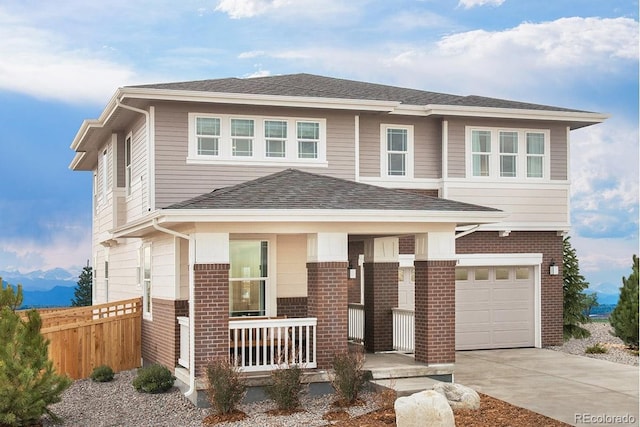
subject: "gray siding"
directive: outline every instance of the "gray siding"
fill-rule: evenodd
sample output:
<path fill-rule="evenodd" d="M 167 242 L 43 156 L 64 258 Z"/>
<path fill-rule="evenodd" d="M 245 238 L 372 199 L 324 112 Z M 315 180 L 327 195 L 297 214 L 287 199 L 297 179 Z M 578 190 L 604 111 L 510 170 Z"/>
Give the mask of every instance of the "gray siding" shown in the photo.
<path fill-rule="evenodd" d="M 285 168 L 281 166 L 258 165 L 254 166 L 238 165 L 187 164 L 188 148 L 188 116 L 189 112 L 200 113 L 210 113 L 276 117 L 302 117 L 326 119 L 327 167 L 298 167 L 302 170 L 351 180 L 355 179 L 355 156 L 354 149 L 355 121 L 353 113 L 269 107 L 259 107 L 166 103 L 160 103 L 156 105 L 155 138 L 156 207 L 161 208 L 216 189 L 236 184 L 280 171 Z"/>

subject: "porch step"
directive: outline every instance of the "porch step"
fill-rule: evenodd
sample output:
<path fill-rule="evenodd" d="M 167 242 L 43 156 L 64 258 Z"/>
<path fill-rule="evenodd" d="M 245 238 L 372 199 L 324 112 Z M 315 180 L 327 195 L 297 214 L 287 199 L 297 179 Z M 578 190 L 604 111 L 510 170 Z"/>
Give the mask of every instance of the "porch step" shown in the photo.
<path fill-rule="evenodd" d="M 396 392 L 397 397 L 407 396 L 418 392 L 431 389 L 433 385 L 439 382 L 438 380 L 427 377 L 414 377 L 410 378 L 396 378 L 375 380 L 369 381 L 376 387 L 382 387 L 394 389 Z"/>

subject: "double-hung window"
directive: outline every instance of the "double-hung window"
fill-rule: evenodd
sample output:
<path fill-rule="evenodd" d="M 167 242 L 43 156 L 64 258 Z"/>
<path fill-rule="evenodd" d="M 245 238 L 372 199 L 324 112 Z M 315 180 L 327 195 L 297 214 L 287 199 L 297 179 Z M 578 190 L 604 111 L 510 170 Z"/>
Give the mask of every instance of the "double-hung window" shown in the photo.
<path fill-rule="evenodd" d="M 132 165 L 131 140 L 131 136 L 128 136 L 125 141 L 125 180 L 126 194 L 127 196 L 131 195 L 132 173 Z"/>
<path fill-rule="evenodd" d="M 472 137 L 471 147 L 472 155 L 472 172 L 474 177 L 485 177 L 490 175 L 491 140 L 491 132 L 483 130 L 472 130 Z"/>
<path fill-rule="evenodd" d="M 297 121 L 298 158 L 305 159 L 318 159 L 318 146 L 320 135 L 320 126 L 318 122 Z"/>
<path fill-rule="evenodd" d="M 543 133 L 529 132 L 526 135 L 526 150 L 527 178 L 542 178 L 544 175 L 544 163 L 545 139 Z"/>
<path fill-rule="evenodd" d="M 253 155 L 254 125 L 254 120 L 250 119 L 231 119 L 232 156 L 237 157 L 250 157 Z"/>
<path fill-rule="evenodd" d="M 284 158 L 286 155 L 287 129 L 287 122 L 280 120 L 264 120 L 265 153 L 266 157 Z"/>
<path fill-rule="evenodd" d="M 511 131 L 499 131 L 500 159 L 500 177 L 517 177 L 518 135 L 518 133 Z"/>
<path fill-rule="evenodd" d="M 219 156 L 220 125 L 220 119 L 213 117 L 196 117 L 196 124 L 197 152 L 200 155 Z"/>
<path fill-rule="evenodd" d="M 387 174 L 390 176 L 407 176 L 408 141 L 408 134 L 407 129 L 401 128 L 387 128 L 386 134 L 387 150 Z"/>
<path fill-rule="evenodd" d="M 150 316 L 152 312 L 152 293 L 151 270 L 151 246 L 145 245 L 142 249 L 142 260 L 143 264 L 142 271 L 142 280 L 143 302 L 143 314 L 146 316 Z"/>

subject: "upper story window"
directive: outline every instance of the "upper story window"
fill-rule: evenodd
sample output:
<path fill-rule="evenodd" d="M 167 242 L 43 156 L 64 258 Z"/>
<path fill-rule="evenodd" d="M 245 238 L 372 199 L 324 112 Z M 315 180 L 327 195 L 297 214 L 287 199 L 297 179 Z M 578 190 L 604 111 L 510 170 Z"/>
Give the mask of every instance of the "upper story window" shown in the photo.
<path fill-rule="evenodd" d="M 326 166 L 326 119 L 286 118 L 202 114 L 189 113 L 189 150 L 188 163 L 247 164 L 264 164 L 285 166 L 289 165 Z"/>
<path fill-rule="evenodd" d="M 549 154 L 550 135 L 548 130 L 508 129 L 475 128 L 467 127 L 467 176 L 476 177 L 514 179 L 549 178 Z"/>
<path fill-rule="evenodd" d="M 131 136 L 128 136 L 125 140 L 125 184 L 126 192 L 127 196 L 131 195 L 132 175 L 132 167 Z"/>
<path fill-rule="evenodd" d="M 413 127 L 402 125 L 381 125 L 381 161 L 382 171 L 381 171 L 383 177 L 405 178 L 411 178 L 413 175 Z"/>

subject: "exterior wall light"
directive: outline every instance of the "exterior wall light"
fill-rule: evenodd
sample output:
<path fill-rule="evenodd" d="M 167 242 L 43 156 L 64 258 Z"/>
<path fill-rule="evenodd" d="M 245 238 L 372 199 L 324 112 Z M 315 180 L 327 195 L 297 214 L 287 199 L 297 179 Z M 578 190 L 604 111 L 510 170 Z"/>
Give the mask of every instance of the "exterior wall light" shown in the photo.
<path fill-rule="evenodd" d="M 549 268 L 549 274 L 553 276 L 560 274 L 559 273 L 559 266 L 556 265 L 554 260 L 552 258 Z"/>
<path fill-rule="evenodd" d="M 357 271 L 356 268 L 354 268 L 351 261 L 349 261 L 348 272 L 348 279 L 356 279 L 357 275 Z"/>

